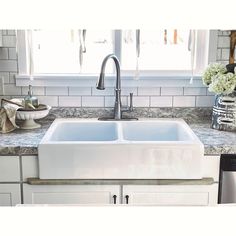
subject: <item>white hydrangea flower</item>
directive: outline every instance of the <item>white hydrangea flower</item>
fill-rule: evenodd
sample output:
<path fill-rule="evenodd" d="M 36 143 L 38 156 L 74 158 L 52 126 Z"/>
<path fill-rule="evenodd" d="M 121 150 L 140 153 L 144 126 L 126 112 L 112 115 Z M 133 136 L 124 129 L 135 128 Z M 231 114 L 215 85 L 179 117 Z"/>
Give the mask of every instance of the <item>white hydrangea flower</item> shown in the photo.
<path fill-rule="evenodd" d="M 233 92 L 236 88 L 236 74 L 231 73 L 223 74 L 221 74 L 219 73 L 212 77 L 212 82 L 209 86 L 209 91 L 218 94 L 229 94 Z"/>
<path fill-rule="evenodd" d="M 212 83 L 212 79 L 215 75 L 219 74 L 223 74 L 227 72 L 227 70 L 225 66 L 223 64 L 219 63 L 213 63 L 209 65 L 204 72 L 202 78 L 204 84 L 208 86 L 209 85 Z"/>

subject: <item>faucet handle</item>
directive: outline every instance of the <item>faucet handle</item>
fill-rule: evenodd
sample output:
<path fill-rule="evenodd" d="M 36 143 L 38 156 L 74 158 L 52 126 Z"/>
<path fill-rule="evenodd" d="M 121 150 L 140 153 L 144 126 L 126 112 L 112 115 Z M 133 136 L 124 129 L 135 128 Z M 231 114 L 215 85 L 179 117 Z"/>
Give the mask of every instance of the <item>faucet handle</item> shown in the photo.
<path fill-rule="evenodd" d="M 131 111 L 132 113 L 133 109 L 133 93 L 130 93 L 130 102 L 129 111 Z"/>

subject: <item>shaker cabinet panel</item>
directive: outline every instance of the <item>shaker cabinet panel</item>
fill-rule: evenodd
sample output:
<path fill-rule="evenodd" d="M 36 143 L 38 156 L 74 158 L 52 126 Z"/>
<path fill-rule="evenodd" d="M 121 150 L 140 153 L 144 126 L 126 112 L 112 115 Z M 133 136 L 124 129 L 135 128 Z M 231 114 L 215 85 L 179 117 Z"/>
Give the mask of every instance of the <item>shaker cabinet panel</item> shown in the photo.
<path fill-rule="evenodd" d="M 91 204 L 89 205 L 97 204 L 101 205 L 110 204 L 120 204 L 120 187 L 111 185 L 46 185 L 34 185 L 24 184 L 23 190 L 24 192 L 24 204 L 84 204 Z"/>
<path fill-rule="evenodd" d="M 0 156 L 0 182 L 16 182 L 20 181 L 20 170 L 19 157 L 17 156 Z"/>
<path fill-rule="evenodd" d="M 202 163 L 202 167 L 203 177 L 209 177 L 213 178 L 215 182 L 218 182 L 219 180 L 219 176 L 220 160 L 220 156 L 204 156 L 203 162 Z"/>
<path fill-rule="evenodd" d="M 14 206 L 21 203 L 21 197 L 20 188 L 20 184 L 0 184 L 0 206 Z"/>
<path fill-rule="evenodd" d="M 178 186 L 179 185 L 173 186 L 160 186 L 162 185 L 156 186 L 124 186 L 123 191 L 123 202 L 127 204 L 136 205 L 153 205 L 176 206 L 202 206 L 213 205 L 217 204 L 217 196 L 218 184 L 211 185 L 207 185 L 203 186 L 198 185 Z"/>

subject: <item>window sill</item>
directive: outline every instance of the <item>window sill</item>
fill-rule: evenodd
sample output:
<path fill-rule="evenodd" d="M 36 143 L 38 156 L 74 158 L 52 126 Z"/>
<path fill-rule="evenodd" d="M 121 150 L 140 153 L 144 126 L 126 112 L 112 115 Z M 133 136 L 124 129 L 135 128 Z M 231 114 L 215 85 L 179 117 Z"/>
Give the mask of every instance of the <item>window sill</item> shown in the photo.
<path fill-rule="evenodd" d="M 78 87 L 95 87 L 98 77 L 99 76 L 89 75 L 79 76 L 75 74 L 70 74 L 62 75 L 64 74 L 56 75 L 51 74 L 49 75 L 35 75 L 33 80 L 30 79 L 30 76 L 26 75 L 16 75 L 16 86 L 27 86 L 30 84 L 34 86 L 59 87 L 71 87 L 69 86 Z M 138 80 L 135 80 L 133 75 L 121 76 L 122 87 L 205 87 L 202 82 L 201 75 L 195 75 L 192 84 L 190 84 L 190 80 L 191 76 L 183 75 L 185 76 L 175 75 L 177 76 L 171 75 L 165 75 L 156 76 L 152 75 L 146 76 L 140 76 Z M 105 81 L 105 87 L 115 87 L 115 76 L 107 75 Z"/>

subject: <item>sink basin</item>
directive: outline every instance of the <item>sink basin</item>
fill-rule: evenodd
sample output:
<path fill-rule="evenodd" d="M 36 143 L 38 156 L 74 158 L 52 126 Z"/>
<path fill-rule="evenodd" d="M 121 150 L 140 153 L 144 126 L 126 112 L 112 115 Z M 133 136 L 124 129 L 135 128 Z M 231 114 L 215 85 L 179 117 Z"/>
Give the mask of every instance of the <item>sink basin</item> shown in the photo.
<path fill-rule="evenodd" d="M 134 121 L 103 121 L 84 119 L 56 119 L 50 127 L 43 138 L 38 147 L 39 157 L 39 175 L 41 179 L 202 179 L 201 163 L 204 153 L 204 146 L 199 140 L 187 124 L 182 119 L 154 119 Z"/>
<path fill-rule="evenodd" d="M 157 141 L 171 141 L 169 142 L 176 141 L 174 142 L 181 141 L 189 141 L 194 139 L 194 136 L 191 136 L 191 131 L 184 129 L 187 127 L 183 127 L 183 123 L 177 122 L 160 120 L 158 121 L 151 121 L 147 122 L 143 121 L 131 123 L 126 123 L 122 125 L 123 132 L 123 136 L 125 140 L 136 141 L 154 142 Z"/>
<path fill-rule="evenodd" d="M 117 139 L 118 138 L 117 129 L 117 125 L 114 123 L 106 123 L 88 122 L 64 121 L 66 122 L 61 122 L 56 126 L 55 127 L 50 138 L 50 141 L 61 142 L 65 141 L 66 142 L 73 141 L 71 142 L 78 141 L 82 142 L 91 141 L 112 141 Z"/>

